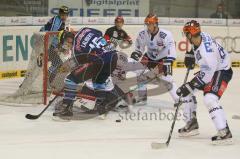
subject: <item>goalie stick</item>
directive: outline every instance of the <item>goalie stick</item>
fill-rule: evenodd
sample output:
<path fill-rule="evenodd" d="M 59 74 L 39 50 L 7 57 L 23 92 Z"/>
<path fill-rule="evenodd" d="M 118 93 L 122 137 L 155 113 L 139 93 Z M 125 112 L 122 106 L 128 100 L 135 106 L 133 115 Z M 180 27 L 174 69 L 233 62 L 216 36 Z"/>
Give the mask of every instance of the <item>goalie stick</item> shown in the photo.
<path fill-rule="evenodd" d="M 163 143 L 157 142 L 152 142 L 151 145 L 152 149 L 157 149 L 166 148 L 168 147 L 171 140 L 172 135 L 174 128 L 178 113 L 179 109 L 179 108 L 183 102 L 181 100 L 182 96 L 180 96 L 179 101 L 176 106 L 176 108 L 173 121 L 171 127 L 167 141 Z M 187 69 L 187 72 L 185 76 L 184 83 L 184 85 L 187 81 L 188 75 L 189 75 L 190 69 Z"/>

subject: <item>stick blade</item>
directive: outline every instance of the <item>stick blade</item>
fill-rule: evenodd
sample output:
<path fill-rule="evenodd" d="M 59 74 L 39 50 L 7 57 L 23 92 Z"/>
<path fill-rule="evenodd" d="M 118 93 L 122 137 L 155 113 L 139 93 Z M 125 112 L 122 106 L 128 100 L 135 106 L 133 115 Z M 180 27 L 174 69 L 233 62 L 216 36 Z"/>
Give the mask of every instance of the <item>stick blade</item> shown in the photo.
<path fill-rule="evenodd" d="M 26 113 L 25 118 L 32 120 L 38 119 L 38 116 L 36 115 L 27 114 Z"/>
<path fill-rule="evenodd" d="M 232 119 L 240 119 L 240 115 L 234 115 L 233 114 Z"/>
<path fill-rule="evenodd" d="M 169 146 L 165 143 L 153 142 L 151 144 L 151 148 L 154 149 L 161 149 L 166 148 Z"/>

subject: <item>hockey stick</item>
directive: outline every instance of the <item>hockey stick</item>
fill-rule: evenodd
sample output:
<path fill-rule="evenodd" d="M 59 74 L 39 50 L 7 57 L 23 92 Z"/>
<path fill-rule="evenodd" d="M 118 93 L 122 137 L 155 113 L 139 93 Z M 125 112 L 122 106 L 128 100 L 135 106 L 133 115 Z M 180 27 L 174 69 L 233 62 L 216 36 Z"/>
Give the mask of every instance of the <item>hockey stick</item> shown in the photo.
<path fill-rule="evenodd" d="M 50 100 L 48 104 L 38 115 L 27 114 L 24 116 L 28 119 L 33 120 L 37 119 L 48 109 L 58 96 L 63 96 L 63 93 L 60 93 L 54 92 L 52 93 L 56 96 L 51 100 Z M 77 97 L 82 98 L 93 100 L 95 100 L 95 97 L 86 95 L 79 93 L 78 92 Z"/>
<path fill-rule="evenodd" d="M 119 100 L 123 99 L 127 94 L 132 92 L 136 90 L 137 88 L 138 90 L 138 86 L 132 86 L 132 87 L 129 91 L 125 92 L 121 95 L 120 95 L 116 98 L 111 100 L 104 104 L 104 101 L 103 101 L 100 103 L 99 104 L 105 107 L 105 108 L 104 112 L 99 112 L 92 114 L 93 113 L 87 114 L 80 114 L 80 116 L 73 116 L 69 118 L 70 117 L 62 117 L 58 116 L 62 119 L 65 120 L 84 120 L 94 118 L 98 116 L 103 118 L 101 119 L 105 119 L 105 116 L 106 118 L 108 112 L 112 110 L 114 107 L 110 106 L 114 103 Z M 141 82 L 141 84 L 147 84 L 159 77 L 160 76 L 156 75 L 154 77 L 146 79 L 145 81 Z"/>
<path fill-rule="evenodd" d="M 184 102 L 181 101 L 182 96 L 180 96 L 179 101 L 176 106 L 176 109 L 173 121 L 171 127 L 167 141 L 165 143 L 153 142 L 151 144 L 152 149 L 156 149 L 167 148 L 170 142 L 174 128 L 178 113 L 180 105 Z M 187 81 L 188 75 L 189 75 L 190 69 L 187 69 L 187 71 L 184 81 L 184 85 Z"/>
<path fill-rule="evenodd" d="M 50 101 L 49 101 L 48 105 L 37 115 L 27 114 L 26 113 L 25 118 L 32 120 L 38 119 L 50 106 L 52 103 L 58 96 L 57 95 Z"/>

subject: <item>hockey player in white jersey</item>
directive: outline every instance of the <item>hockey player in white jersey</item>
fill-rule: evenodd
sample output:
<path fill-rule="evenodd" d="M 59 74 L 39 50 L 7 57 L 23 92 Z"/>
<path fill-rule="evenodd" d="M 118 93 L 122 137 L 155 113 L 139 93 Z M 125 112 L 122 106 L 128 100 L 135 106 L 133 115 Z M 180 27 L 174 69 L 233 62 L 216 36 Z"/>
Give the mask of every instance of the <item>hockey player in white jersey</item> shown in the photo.
<path fill-rule="evenodd" d="M 195 92 L 195 90 L 199 90 L 203 91 L 204 97 L 204 102 L 209 112 L 211 118 L 218 132 L 215 136 L 211 138 L 213 144 L 228 144 L 232 143 L 232 135 L 227 123 L 222 106 L 218 103 L 221 97 L 226 89 L 228 84 L 231 79 L 233 74 L 230 63 L 230 58 L 228 52 L 208 34 L 201 31 L 200 26 L 198 22 L 193 20 L 185 24 L 183 31 L 189 41 L 192 45 L 192 51 L 186 53 L 185 62 L 186 67 L 190 69 L 194 69 L 195 62 L 200 66 L 200 70 L 192 80 L 178 88 L 177 93 L 180 96 L 185 97 L 189 96 Z M 184 136 L 192 135 L 192 132 L 198 130 L 198 124 L 197 119 L 195 115 L 196 107 L 186 107 L 185 105 L 184 112 L 190 112 L 193 114 L 188 116 L 189 118 L 187 123 L 185 127 L 179 129 L 179 134 L 185 134 Z"/>
<path fill-rule="evenodd" d="M 172 97 L 175 103 L 178 102 L 179 97 L 176 93 L 177 87 L 173 80 L 172 73 L 172 64 L 176 57 L 176 53 L 175 44 L 173 37 L 170 31 L 164 29 L 160 29 L 158 26 L 158 17 L 155 15 L 150 13 L 145 19 L 145 24 L 147 28 L 139 32 L 135 45 L 135 51 L 131 54 L 131 58 L 135 59 L 137 62 L 141 57 L 141 63 L 147 67 L 150 70 L 158 71 L 158 74 L 163 73 L 162 79 L 171 83 L 172 85 L 172 89 L 170 90 L 170 94 Z M 141 104 L 145 104 L 147 101 L 147 89 L 145 85 L 141 86 L 139 86 L 137 103 Z M 143 78 L 140 74 L 138 77 L 138 81 L 141 82 Z M 145 54 L 144 53 L 146 46 L 147 50 Z"/>

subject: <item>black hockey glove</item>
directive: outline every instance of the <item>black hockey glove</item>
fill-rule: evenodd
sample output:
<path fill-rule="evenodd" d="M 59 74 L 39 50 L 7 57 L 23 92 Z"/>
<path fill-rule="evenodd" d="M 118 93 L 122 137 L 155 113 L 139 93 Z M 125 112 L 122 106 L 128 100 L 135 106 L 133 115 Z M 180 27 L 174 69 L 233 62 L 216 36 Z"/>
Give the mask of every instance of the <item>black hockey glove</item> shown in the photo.
<path fill-rule="evenodd" d="M 177 93 L 178 96 L 186 97 L 187 96 L 191 93 L 193 93 L 194 88 L 189 81 L 188 83 L 184 84 L 180 87 L 178 88 L 176 93 Z"/>
<path fill-rule="evenodd" d="M 185 55 L 184 63 L 187 68 L 190 69 L 194 69 L 195 65 L 195 60 L 194 53 L 192 50 L 189 52 L 187 51 Z"/>
<path fill-rule="evenodd" d="M 132 51 L 131 58 L 137 61 L 139 61 L 139 60 L 142 55 L 142 53 L 138 51 L 134 51 L 133 53 Z"/>
<path fill-rule="evenodd" d="M 186 97 L 187 96 L 191 93 L 191 94 L 195 93 L 192 91 L 196 90 L 194 89 L 203 90 L 205 85 L 206 84 L 202 81 L 201 76 L 204 76 L 202 72 L 199 72 L 198 75 L 195 76 L 191 81 L 187 83 L 182 85 L 182 86 L 178 88 L 176 93 L 177 93 L 178 96 Z"/>

